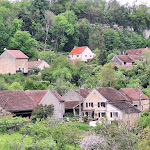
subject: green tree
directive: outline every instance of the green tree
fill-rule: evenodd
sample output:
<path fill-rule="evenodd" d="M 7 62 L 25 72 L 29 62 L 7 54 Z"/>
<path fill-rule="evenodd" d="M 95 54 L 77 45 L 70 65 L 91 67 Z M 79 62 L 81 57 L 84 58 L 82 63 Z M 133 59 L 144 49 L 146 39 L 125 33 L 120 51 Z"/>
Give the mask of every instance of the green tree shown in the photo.
<path fill-rule="evenodd" d="M 107 63 L 109 64 L 105 64 L 101 69 L 100 74 L 100 80 L 103 86 L 110 87 L 114 86 L 115 79 L 116 75 L 114 68 L 114 65 L 111 63 Z"/>
<path fill-rule="evenodd" d="M 54 112 L 54 106 L 52 105 L 44 105 L 44 107 L 41 103 L 41 105 L 38 105 L 34 110 L 31 116 L 31 118 L 34 122 L 35 121 L 39 119 L 41 120 L 42 119 L 46 119 L 48 117 L 52 117 L 52 116 Z"/>
<path fill-rule="evenodd" d="M 24 53 L 29 57 L 32 57 L 37 55 L 37 52 L 31 48 L 34 46 L 36 46 L 37 42 L 36 40 L 32 38 L 30 34 L 26 31 L 17 31 L 14 35 L 14 37 L 10 38 L 9 44 L 8 45 L 10 46 L 7 46 L 11 49 L 16 49 L 20 50 Z"/>
<path fill-rule="evenodd" d="M 23 87 L 19 84 L 21 83 L 15 82 L 13 82 L 8 88 L 8 90 L 23 90 Z"/>

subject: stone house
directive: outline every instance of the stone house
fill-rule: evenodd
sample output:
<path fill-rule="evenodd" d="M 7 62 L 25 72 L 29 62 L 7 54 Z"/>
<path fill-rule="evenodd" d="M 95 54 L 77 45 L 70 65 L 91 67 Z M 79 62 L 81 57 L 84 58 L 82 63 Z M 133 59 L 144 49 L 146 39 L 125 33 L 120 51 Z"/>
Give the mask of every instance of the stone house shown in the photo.
<path fill-rule="evenodd" d="M 79 89 L 81 90 L 77 89 L 72 89 L 68 91 L 63 97 L 65 100 L 65 113 L 72 113 L 75 117 L 75 115 L 79 115 L 79 105 L 81 106 L 81 110 L 83 110 L 83 102 L 85 98 L 86 98 L 90 91 L 90 89 Z"/>
<path fill-rule="evenodd" d="M 82 46 L 84 47 L 75 47 L 69 54 L 69 59 L 70 61 L 75 60 L 80 60 L 86 62 L 92 59 L 96 56 L 87 46 Z"/>
<path fill-rule="evenodd" d="M 32 61 L 28 62 L 28 68 L 29 70 L 33 68 L 39 68 L 41 70 L 45 69 L 43 68 L 48 68 L 51 66 L 44 60 L 40 60 L 40 59 L 37 61 Z"/>
<path fill-rule="evenodd" d="M 51 103 L 54 107 L 54 112 L 53 117 L 56 119 L 62 119 L 65 111 L 64 103 L 64 99 L 57 93 L 53 93 L 52 91 L 48 90 L 26 90 L 25 93 L 31 98 L 35 101 L 36 105 L 41 105 L 39 104 L 46 105 L 51 105 Z"/>
<path fill-rule="evenodd" d="M 150 98 L 143 93 L 140 88 L 121 88 L 119 91 L 125 96 L 128 98 L 128 101 L 140 110 L 143 111 L 150 109 Z"/>
<path fill-rule="evenodd" d="M 115 120 L 122 120 L 129 126 L 133 126 L 135 121 L 140 117 L 140 110 L 135 107 L 130 103 L 129 103 L 127 98 L 118 91 L 112 88 L 107 87 L 105 88 L 94 88 L 89 94 L 86 98 L 83 103 L 83 112 L 84 116 L 88 116 L 90 118 L 94 118 L 100 120 L 106 117 L 108 122 L 109 123 L 110 123 Z"/>
<path fill-rule="evenodd" d="M 121 67 L 122 67 L 128 70 L 132 68 L 133 63 L 135 62 L 130 56 L 126 55 L 116 55 L 112 58 L 112 62 L 115 63 L 113 64 L 120 68 Z"/>
<path fill-rule="evenodd" d="M 10 73 L 13 74 L 17 72 L 29 73 L 28 72 L 28 56 L 27 56 L 19 50 L 9 50 L 5 49 L 5 50 L 0 56 L 0 74 L 6 74 Z"/>
<path fill-rule="evenodd" d="M 22 117 L 30 116 L 33 110 L 36 106 L 36 105 L 35 101 L 28 96 L 24 91 L 18 90 L 20 91 L 0 91 L 0 107 L 5 110 L 14 114 L 17 116 L 24 116 Z"/>

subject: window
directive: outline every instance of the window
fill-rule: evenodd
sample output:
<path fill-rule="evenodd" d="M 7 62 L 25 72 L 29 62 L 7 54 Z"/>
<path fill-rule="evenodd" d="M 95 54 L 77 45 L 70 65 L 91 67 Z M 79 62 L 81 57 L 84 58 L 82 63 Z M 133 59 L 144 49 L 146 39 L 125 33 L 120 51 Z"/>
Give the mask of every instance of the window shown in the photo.
<path fill-rule="evenodd" d="M 106 107 L 106 106 L 105 102 L 98 102 L 98 107 Z"/>
<path fill-rule="evenodd" d="M 79 57 L 79 55 L 76 56 Z"/>
<path fill-rule="evenodd" d="M 91 55 L 90 56 L 91 58 Z"/>
<path fill-rule="evenodd" d="M 135 105 L 133 106 L 137 107 L 139 106 Z"/>
<path fill-rule="evenodd" d="M 88 103 L 86 103 L 86 107 L 88 107 Z"/>
<path fill-rule="evenodd" d="M 73 53 L 72 56 L 73 58 Z"/>
<path fill-rule="evenodd" d="M 106 113 L 104 112 L 100 112 L 102 113 L 98 113 L 98 117 L 101 118 L 105 117 Z"/>
<path fill-rule="evenodd" d="M 105 117 L 106 113 L 104 112 L 102 112 L 101 115 L 101 117 Z"/>
<path fill-rule="evenodd" d="M 86 103 L 86 107 L 93 107 L 93 102 L 88 102 L 90 103 Z"/>
<path fill-rule="evenodd" d="M 114 112 L 113 115 L 115 118 L 118 118 L 118 112 Z"/>
<path fill-rule="evenodd" d="M 110 112 L 110 116 L 112 119 L 113 115 L 112 112 Z"/>
<path fill-rule="evenodd" d="M 23 61 L 22 59 L 22 65 L 26 64 L 25 63 L 24 59 Z"/>
<path fill-rule="evenodd" d="M 87 57 L 87 55 L 84 56 Z"/>
<path fill-rule="evenodd" d="M 126 65 L 126 62 L 124 62 L 124 65 Z"/>

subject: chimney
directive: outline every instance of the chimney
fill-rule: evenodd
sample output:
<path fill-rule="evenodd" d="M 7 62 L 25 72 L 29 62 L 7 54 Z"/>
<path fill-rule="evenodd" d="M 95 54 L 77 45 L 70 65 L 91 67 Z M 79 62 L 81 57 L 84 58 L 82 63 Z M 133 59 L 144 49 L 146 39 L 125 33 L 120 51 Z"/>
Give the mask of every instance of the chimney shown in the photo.
<path fill-rule="evenodd" d="M 8 49 L 4 48 L 4 52 L 5 51 Z"/>
<path fill-rule="evenodd" d="M 41 61 L 41 59 L 38 59 L 38 61 Z"/>

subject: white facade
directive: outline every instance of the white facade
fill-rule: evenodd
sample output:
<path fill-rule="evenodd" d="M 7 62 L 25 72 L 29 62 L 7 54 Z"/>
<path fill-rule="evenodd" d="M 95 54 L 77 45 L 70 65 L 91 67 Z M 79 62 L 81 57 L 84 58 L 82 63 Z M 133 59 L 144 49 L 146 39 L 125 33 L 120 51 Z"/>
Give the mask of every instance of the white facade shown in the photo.
<path fill-rule="evenodd" d="M 69 60 L 76 60 L 87 61 L 94 58 L 96 56 L 87 46 L 84 51 L 80 54 L 69 54 Z"/>

